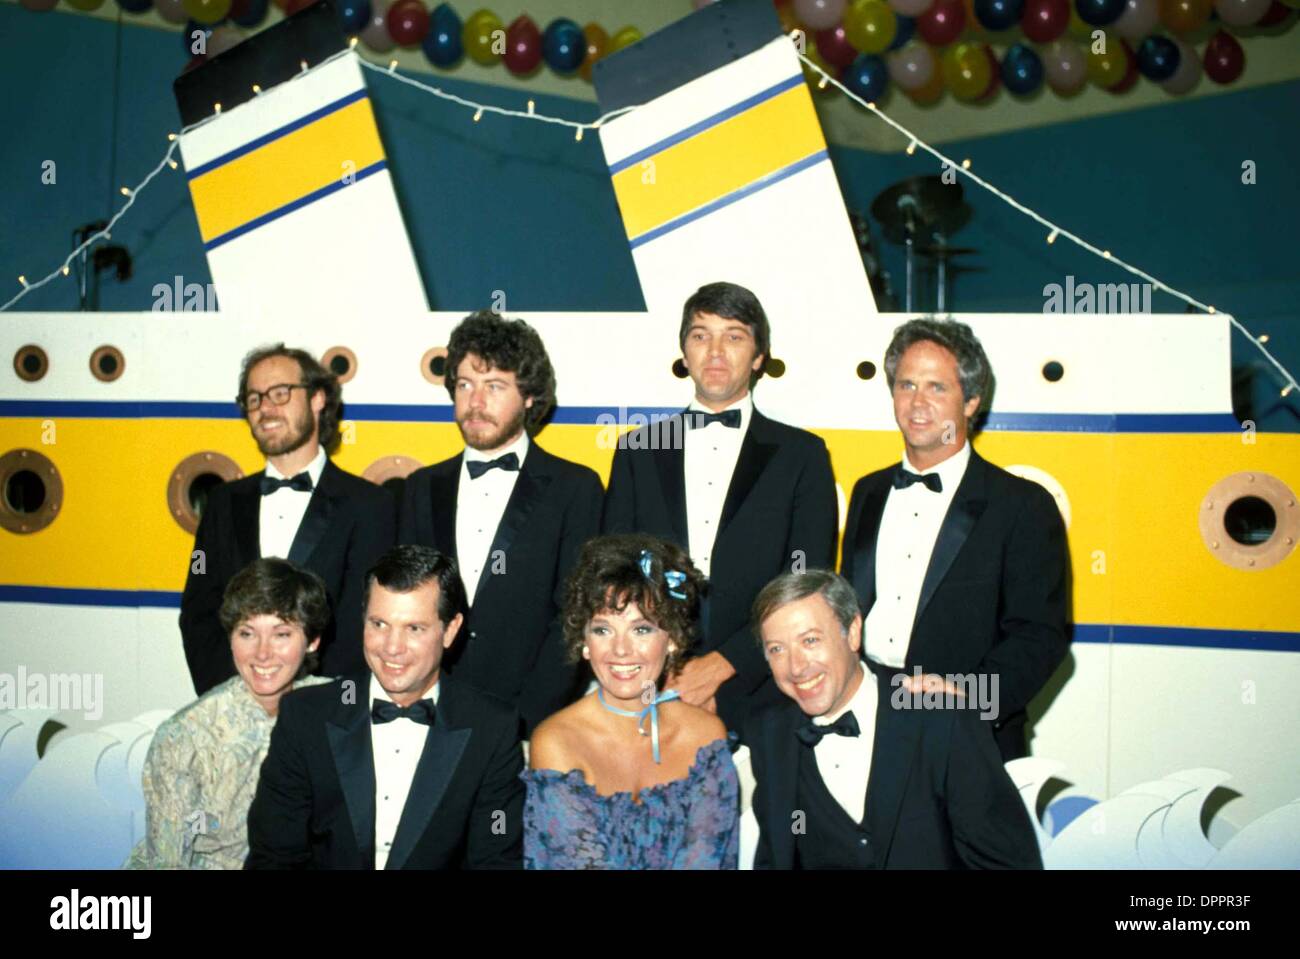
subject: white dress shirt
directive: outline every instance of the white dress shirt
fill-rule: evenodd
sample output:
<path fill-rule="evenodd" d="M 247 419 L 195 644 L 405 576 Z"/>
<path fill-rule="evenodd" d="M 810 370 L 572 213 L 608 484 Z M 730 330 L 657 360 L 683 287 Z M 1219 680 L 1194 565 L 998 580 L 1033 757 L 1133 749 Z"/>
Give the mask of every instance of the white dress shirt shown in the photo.
<path fill-rule="evenodd" d="M 323 471 L 326 461 L 325 449 L 319 448 L 316 456 L 305 470 L 312 480 L 313 490 L 308 492 L 282 487 L 269 494 L 260 497 L 259 528 L 259 542 L 260 556 L 287 558 L 292 545 Z M 292 479 L 283 474 L 268 461 L 264 469 L 267 476 L 276 479 Z"/>
<path fill-rule="evenodd" d="M 523 465 L 530 445 L 526 430 L 515 441 L 494 454 L 486 454 L 470 447 L 465 448 L 458 489 L 456 512 L 456 546 L 457 560 L 469 603 L 473 603 L 483 570 L 491 568 L 492 559 L 489 554 L 498 528 Z M 467 464 L 472 461 L 486 462 L 503 456 L 513 451 L 518 458 L 520 471 L 512 471 L 496 468 L 487 471 L 477 479 L 471 479 Z"/>
<path fill-rule="evenodd" d="M 899 669 L 905 663 L 923 584 L 938 533 L 970 459 L 970 443 L 965 441 L 959 451 L 930 470 L 917 471 L 905 455 L 902 468 L 908 472 L 940 475 L 942 489 L 937 494 L 918 481 L 904 489 L 890 488 L 884 508 L 877 538 L 875 557 L 875 578 L 876 598 L 864 624 L 866 654 L 870 660 Z"/>
<path fill-rule="evenodd" d="M 815 725 L 830 725 L 847 711 L 852 711 L 859 725 L 861 735 L 854 737 L 833 734 L 825 735 L 813 749 L 818 770 L 831 795 L 855 822 L 860 822 L 864 816 L 867 790 L 874 744 L 874 736 L 879 695 L 875 676 L 862 664 L 862 680 L 857 691 L 843 710 L 812 720 Z"/>
<path fill-rule="evenodd" d="M 375 869 L 381 870 L 385 868 L 430 727 L 405 718 L 400 718 L 379 725 L 371 724 L 371 734 L 376 786 L 375 803 Z M 369 690 L 371 709 L 376 699 L 392 701 L 372 673 Z M 440 681 L 422 699 L 431 699 L 436 706 L 439 697 Z"/>
<path fill-rule="evenodd" d="M 710 576 L 711 558 L 723 507 L 744 438 L 753 414 L 752 394 L 747 394 L 725 409 L 740 409 L 741 419 L 739 428 L 731 428 L 715 422 L 705 427 L 684 430 L 684 473 L 687 517 L 688 549 L 692 561 L 705 577 Z M 691 401 L 688 411 L 712 413 L 697 401 Z"/>

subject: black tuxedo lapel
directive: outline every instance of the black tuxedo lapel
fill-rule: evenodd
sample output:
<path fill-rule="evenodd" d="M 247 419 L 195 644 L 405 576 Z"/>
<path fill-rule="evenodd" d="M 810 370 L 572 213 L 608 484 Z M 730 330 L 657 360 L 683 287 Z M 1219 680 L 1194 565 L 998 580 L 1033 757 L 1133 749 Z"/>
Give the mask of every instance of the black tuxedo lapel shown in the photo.
<path fill-rule="evenodd" d="M 740 449 L 736 465 L 732 475 L 720 518 L 717 535 L 721 536 L 757 482 L 763 471 L 777 450 L 777 445 L 767 442 L 767 420 L 755 409 Z"/>
<path fill-rule="evenodd" d="M 376 785 L 369 717 L 369 673 L 348 678 L 354 682 L 355 703 L 342 703 L 327 727 L 327 734 L 337 773 L 352 825 L 363 868 L 374 868 L 375 794 Z"/>
<path fill-rule="evenodd" d="M 256 478 L 264 475 L 264 470 L 249 479 L 254 481 L 247 484 L 245 489 L 232 490 L 231 500 L 232 520 L 234 529 L 237 569 L 241 569 L 260 557 L 260 489 Z"/>
<path fill-rule="evenodd" d="M 534 444 L 526 456 L 493 539 L 488 558 L 488 570 L 497 552 L 506 553 L 519 532 L 524 528 L 530 515 L 543 498 L 552 480 L 552 476 L 547 468 L 547 453 Z"/>
<path fill-rule="evenodd" d="M 455 697 L 452 685 L 442 676 L 436 719 L 426 735 L 425 745 L 415 772 L 385 869 L 401 869 L 428 828 L 471 738 L 471 728 L 457 728 Z"/>
<path fill-rule="evenodd" d="M 430 473 L 430 489 L 434 546 L 446 556 L 457 557 L 455 534 L 459 483 L 464 453 L 435 467 Z"/>
<path fill-rule="evenodd" d="M 301 567 L 306 565 L 328 531 L 338 507 L 339 493 L 336 474 L 341 471 L 327 459 L 319 481 L 309 501 L 308 507 L 296 532 L 286 559 Z"/>
<path fill-rule="evenodd" d="M 883 869 L 886 865 L 901 805 L 914 764 L 914 755 L 920 727 L 917 721 L 908 721 L 908 711 L 894 709 L 890 703 L 891 684 L 886 675 L 877 676 L 869 671 L 864 680 L 878 683 L 878 697 L 871 763 L 868 782 L 865 819 L 871 830 L 878 852 L 877 864 Z"/>
<path fill-rule="evenodd" d="M 987 505 L 985 476 L 986 464 L 972 450 L 966 471 L 940 527 L 923 583 L 913 624 L 913 630 L 965 542 Z"/>
<path fill-rule="evenodd" d="M 873 607 L 875 596 L 875 575 L 877 538 L 887 498 L 891 487 L 889 481 L 882 481 L 866 492 L 854 543 L 854 586 L 859 596 L 864 616 Z M 885 473 L 886 478 L 892 474 Z"/>
<path fill-rule="evenodd" d="M 793 868 L 795 856 L 795 843 L 790 816 L 798 807 L 797 791 L 799 750 L 803 748 L 796 735 L 796 730 L 804 716 L 795 704 L 791 703 L 775 710 L 767 716 L 768 732 L 762 745 L 765 753 L 766 780 L 764 784 L 767 822 L 759 825 L 768 830 L 773 867 L 779 869 Z"/>
<path fill-rule="evenodd" d="M 689 548 L 686 510 L 684 442 L 687 428 L 681 413 L 657 422 L 649 435 L 656 444 L 653 457 L 658 470 L 664 503 L 678 543 L 685 548 Z"/>

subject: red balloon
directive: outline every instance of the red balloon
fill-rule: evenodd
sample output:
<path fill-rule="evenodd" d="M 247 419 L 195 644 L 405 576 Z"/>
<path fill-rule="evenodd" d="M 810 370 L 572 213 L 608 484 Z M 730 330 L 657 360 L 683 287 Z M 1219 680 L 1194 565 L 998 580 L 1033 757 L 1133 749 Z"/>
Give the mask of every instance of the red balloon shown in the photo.
<path fill-rule="evenodd" d="M 316 0 L 286 0 L 282 8 L 287 16 L 291 16 L 311 5 L 318 1 Z"/>
<path fill-rule="evenodd" d="M 537 68 L 542 58 L 542 36 L 537 26 L 531 18 L 524 13 L 510 24 L 506 32 L 506 50 L 502 58 L 508 70 L 515 75 L 522 76 L 530 73 Z"/>
<path fill-rule="evenodd" d="M 1285 20 L 1292 10 L 1278 0 L 1273 0 L 1270 7 L 1261 19 L 1254 24 L 1255 27 L 1266 27 L 1273 26 Z"/>
<path fill-rule="evenodd" d="M 988 102 L 994 98 L 1001 86 L 1001 66 L 994 50 L 989 44 L 983 44 L 983 49 L 990 62 L 991 74 L 989 85 L 980 96 L 976 98 L 975 102 Z"/>
<path fill-rule="evenodd" d="M 1059 38 L 1067 28 L 1070 18 L 1070 7 L 1069 0 L 1027 0 L 1021 20 L 1021 27 L 1027 38 L 1036 43 L 1049 43 Z"/>
<path fill-rule="evenodd" d="M 389 34 L 399 46 L 408 47 L 420 44 L 430 30 L 430 15 L 421 0 L 398 0 L 389 8 L 386 18 L 386 22 Z"/>
<path fill-rule="evenodd" d="M 1215 83 L 1228 84 L 1238 79 L 1244 70 L 1245 60 L 1244 51 L 1236 39 L 1224 30 L 1219 30 L 1209 39 L 1204 56 L 1204 71 Z"/>
<path fill-rule="evenodd" d="M 1135 85 L 1139 76 L 1139 72 L 1135 55 L 1130 45 L 1121 38 L 1120 43 L 1126 57 L 1126 72 L 1120 81 L 1106 90 L 1113 94 L 1119 94 L 1127 91 Z"/>
<path fill-rule="evenodd" d="M 814 38 L 817 50 L 826 62 L 836 67 L 842 68 L 851 64 L 859 52 L 849 43 L 843 24 L 839 24 L 834 27 L 816 32 Z"/>
<path fill-rule="evenodd" d="M 916 19 L 916 30 L 925 41 L 933 46 L 944 46 L 953 42 L 961 35 L 966 26 L 965 10 L 962 0 L 935 0 L 934 5 Z"/>

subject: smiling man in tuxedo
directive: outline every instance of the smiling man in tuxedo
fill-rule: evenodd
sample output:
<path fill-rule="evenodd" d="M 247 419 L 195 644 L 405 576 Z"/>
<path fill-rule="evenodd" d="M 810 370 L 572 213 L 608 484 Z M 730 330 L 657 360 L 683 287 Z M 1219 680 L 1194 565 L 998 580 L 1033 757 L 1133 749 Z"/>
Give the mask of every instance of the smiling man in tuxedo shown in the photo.
<path fill-rule="evenodd" d="M 519 710 L 526 735 L 545 718 L 577 698 L 577 668 L 567 660 L 559 615 L 564 603 L 564 583 L 583 543 L 598 533 L 603 487 L 593 470 L 550 454 L 529 437 L 540 429 L 555 402 L 555 376 L 540 335 L 521 320 L 507 320 L 488 310 L 468 316 L 453 331 L 448 344 L 447 385 L 465 447 L 462 454 L 412 473 L 405 482 L 399 521 L 399 542 L 431 545 L 458 561 L 470 605 L 459 651 L 448 659 L 447 673 L 496 695 Z"/>
<path fill-rule="evenodd" d="M 997 676 L 1000 694 L 994 730 L 1004 760 L 1026 756 L 1025 709 L 1067 654 L 1068 557 L 1064 526 L 1052 496 L 1041 486 L 990 464 L 971 449 L 968 430 L 992 384 L 986 353 L 968 326 L 959 322 L 916 319 L 899 326 L 887 350 L 884 365 L 905 450 L 905 460 L 859 479 L 851 496 L 842 549 L 841 573 L 853 584 L 865 615 L 866 656 L 876 669 L 926 673 L 925 685 L 947 684 L 946 674 Z"/>
<path fill-rule="evenodd" d="M 789 569 L 833 566 L 837 526 L 837 500 L 826 443 L 814 434 L 768 419 L 755 408 L 752 393 L 770 353 L 770 327 L 761 303 L 750 290 L 723 281 L 701 287 L 684 305 L 679 337 L 685 368 L 694 385 L 694 398 L 685 411 L 622 436 L 615 454 L 602 519 L 606 533 L 644 532 L 679 544 L 711 582 L 701 616 L 702 654 L 688 661 L 669 683 L 687 703 L 717 711 L 729 730 L 741 732 L 746 715 L 756 706 L 779 699 L 749 627 L 749 611 L 756 593 L 774 576 Z"/>
<path fill-rule="evenodd" d="M 990 729 L 975 710 L 957 700 L 956 708 L 895 709 L 896 680 L 870 672 L 861 659 L 862 619 L 852 585 L 831 571 L 814 570 L 777 577 L 761 591 L 753 607 L 754 629 L 777 686 L 788 699 L 754 714 L 747 736 L 756 784 L 753 807 L 761 831 L 754 864 L 756 869 L 1042 868 L 1038 844 L 1027 810 L 1002 763 Z"/>
<path fill-rule="evenodd" d="M 387 490 L 346 472 L 330 462 L 326 452 L 337 441 L 342 391 L 335 377 L 306 352 L 280 343 L 250 352 L 242 363 L 237 400 L 266 464 L 263 472 L 215 487 L 209 493 L 196 534 L 189 574 L 182 596 L 180 622 L 185 654 L 195 688 L 199 695 L 235 674 L 229 642 L 221 627 L 218 613 L 226 586 L 235 573 L 260 557 L 281 557 L 320 576 L 326 585 L 334 619 L 322 638 L 320 673 L 333 676 L 363 668 L 360 642 L 362 581 L 366 572 L 395 539 L 395 503 Z"/>
<path fill-rule="evenodd" d="M 392 548 L 366 576 L 365 671 L 284 697 L 248 818 L 249 855 L 245 868 L 394 869 L 514 868 L 522 867 L 523 760 L 516 713 L 506 704 L 440 673 L 443 656 L 462 633 L 466 607 L 464 590 L 454 561 L 430 548 L 410 545 Z"/>

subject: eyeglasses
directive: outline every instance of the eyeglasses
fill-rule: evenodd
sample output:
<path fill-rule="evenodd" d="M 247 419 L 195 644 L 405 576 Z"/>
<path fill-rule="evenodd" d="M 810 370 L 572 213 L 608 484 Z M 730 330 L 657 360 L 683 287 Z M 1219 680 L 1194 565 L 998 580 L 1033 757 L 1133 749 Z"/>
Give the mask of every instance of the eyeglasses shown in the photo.
<path fill-rule="evenodd" d="M 289 402 L 294 389 L 309 389 L 306 384 L 276 384 L 263 391 L 250 390 L 245 396 L 237 398 L 238 405 L 247 412 L 255 411 L 261 407 L 263 397 L 267 397 L 273 406 L 283 406 Z"/>

